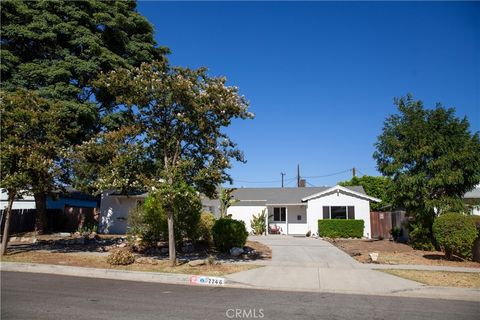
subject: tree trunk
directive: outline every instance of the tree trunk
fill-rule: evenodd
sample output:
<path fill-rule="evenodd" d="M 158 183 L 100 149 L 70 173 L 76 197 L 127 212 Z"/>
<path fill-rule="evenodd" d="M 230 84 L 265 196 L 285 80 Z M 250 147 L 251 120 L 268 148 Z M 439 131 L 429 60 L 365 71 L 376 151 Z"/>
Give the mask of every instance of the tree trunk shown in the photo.
<path fill-rule="evenodd" d="M 36 211 L 35 230 L 37 234 L 44 234 L 46 231 L 47 226 L 46 207 L 46 198 L 45 193 L 35 193 L 34 195 L 36 207 Z"/>
<path fill-rule="evenodd" d="M 1 247 L 1 252 L 0 252 L 2 256 L 6 254 L 8 242 L 9 234 L 10 221 L 13 204 L 16 193 L 9 189 L 8 194 L 8 205 L 6 210 L 4 230 L 3 231 Z"/>
<path fill-rule="evenodd" d="M 176 252 L 175 243 L 174 226 L 173 215 L 173 211 L 172 207 L 168 207 L 166 211 L 167 211 L 168 234 L 169 252 L 169 257 L 171 266 L 174 267 L 176 264 Z"/>

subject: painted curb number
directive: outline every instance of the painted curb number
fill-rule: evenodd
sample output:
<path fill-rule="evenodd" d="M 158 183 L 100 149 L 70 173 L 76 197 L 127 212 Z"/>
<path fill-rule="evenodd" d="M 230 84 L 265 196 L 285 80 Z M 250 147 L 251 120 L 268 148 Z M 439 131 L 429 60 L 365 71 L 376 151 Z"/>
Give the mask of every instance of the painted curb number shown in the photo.
<path fill-rule="evenodd" d="M 225 279 L 223 278 L 216 277 L 198 276 L 190 276 L 190 284 L 207 285 L 224 285 L 225 283 Z"/>

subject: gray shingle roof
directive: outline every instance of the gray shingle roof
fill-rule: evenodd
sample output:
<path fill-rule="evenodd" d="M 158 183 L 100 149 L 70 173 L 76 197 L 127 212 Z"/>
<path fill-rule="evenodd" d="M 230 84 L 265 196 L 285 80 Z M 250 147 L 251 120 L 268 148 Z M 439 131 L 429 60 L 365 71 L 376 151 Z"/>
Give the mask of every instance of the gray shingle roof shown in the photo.
<path fill-rule="evenodd" d="M 241 200 L 234 205 L 238 206 L 244 205 L 248 202 L 251 206 L 253 201 L 259 205 L 270 204 L 297 204 L 302 202 L 302 199 L 309 196 L 329 189 L 330 187 L 324 186 L 326 187 L 314 187 L 292 188 L 240 188 L 234 191 L 233 195 L 236 200 Z M 349 186 L 348 189 L 359 193 L 366 194 L 362 186 Z M 261 202 L 257 200 L 263 200 L 266 202 Z"/>

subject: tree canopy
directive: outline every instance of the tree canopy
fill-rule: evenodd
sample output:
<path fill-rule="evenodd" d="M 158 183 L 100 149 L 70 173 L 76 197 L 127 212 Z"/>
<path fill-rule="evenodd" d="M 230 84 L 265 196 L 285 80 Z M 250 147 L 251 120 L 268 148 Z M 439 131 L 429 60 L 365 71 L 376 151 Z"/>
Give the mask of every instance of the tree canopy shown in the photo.
<path fill-rule="evenodd" d="M 392 200 L 391 202 L 389 191 L 391 187 L 391 181 L 388 177 L 376 176 L 369 176 L 365 175 L 360 177 L 355 176 L 350 180 L 339 182 L 339 185 L 344 186 L 362 186 L 367 194 L 382 200 L 383 201 L 379 203 L 373 202 L 371 204 L 371 209 L 375 211 L 381 210 L 381 208 L 391 204 Z"/>
<path fill-rule="evenodd" d="M 68 183 L 71 177 L 67 169 L 66 150 L 94 137 L 99 132 L 109 130 L 111 126 L 117 127 L 121 125 L 118 115 L 114 118 L 110 118 L 110 107 L 114 101 L 114 95 L 103 92 L 98 88 L 93 87 L 92 83 L 102 71 L 106 72 L 116 68 L 138 66 L 142 61 L 163 60 L 168 50 L 157 45 L 153 37 L 153 29 L 146 19 L 136 12 L 136 1 L 29 1 L 7 0 L 1 2 L 1 66 L 2 90 L 10 94 L 9 101 L 20 105 L 7 108 L 4 115 L 9 119 L 18 118 L 17 106 L 23 112 L 32 112 L 31 116 L 39 116 L 42 120 L 43 129 L 58 126 L 57 135 L 45 135 L 32 129 L 28 134 L 29 144 L 36 144 L 39 148 L 33 148 L 30 157 L 37 157 L 40 164 L 29 168 L 29 176 L 33 177 L 25 187 L 34 192 L 37 204 L 37 214 L 45 216 L 44 204 L 45 192 L 53 189 L 61 182 Z M 26 108 L 19 97 L 26 94 L 30 100 L 43 98 L 42 107 L 38 111 Z M 4 158 L 14 154 L 6 153 L 3 160 L 10 163 L 15 160 Z M 22 130 L 17 126 L 13 126 L 11 130 Z M 22 135 L 20 131 L 11 135 Z"/>
<path fill-rule="evenodd" d="M 459 211 L 463 210 L 462 196 L 480 182 L 480 146 L 479 133 L 470 133 L 470 125 L 466 118 L 460 119 L 455 116 L 455 108 L 445 108 L 438 103 L 434 109 L 425 109 L 421 101 L 415 100 L 409 95 L 395 100 L 399 113 L 392 115 L 386 119 L 382 133 L 378 138 L 374 155 L 377 162 L 378 170 L 393 181 L 390 194 L 393 204 L 405 207 L 407 211 L 415 216 L 417 222 L 430 229 L 436 214 L 447 211 Z"/>

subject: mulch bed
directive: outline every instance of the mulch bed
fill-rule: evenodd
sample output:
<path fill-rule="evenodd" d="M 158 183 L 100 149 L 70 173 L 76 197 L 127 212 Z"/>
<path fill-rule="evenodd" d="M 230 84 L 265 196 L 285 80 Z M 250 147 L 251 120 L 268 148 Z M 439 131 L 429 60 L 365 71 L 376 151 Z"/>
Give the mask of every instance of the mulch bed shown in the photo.
<path fill-rule="evenodd" d="M 434 251 L 426 251 L 416 250 L 412 248 L 407 244 L 399 243 L 389 240 L 374 240 L 352 239 L 329 239 L 328 241 L 353 257 L 360 262 L 365 263 L 371 263 L 369 253 L 375 252 L 379 253 L 378 263 L 395 265 L 398 264 L 412 264 L 425 265 L 444 266 L 467 267 L 480 268 L 480 263 L 471 261 L 463 261 L 459 259 L 455 261 L 446 260 L 445 256 L 442 252 Z"/>

